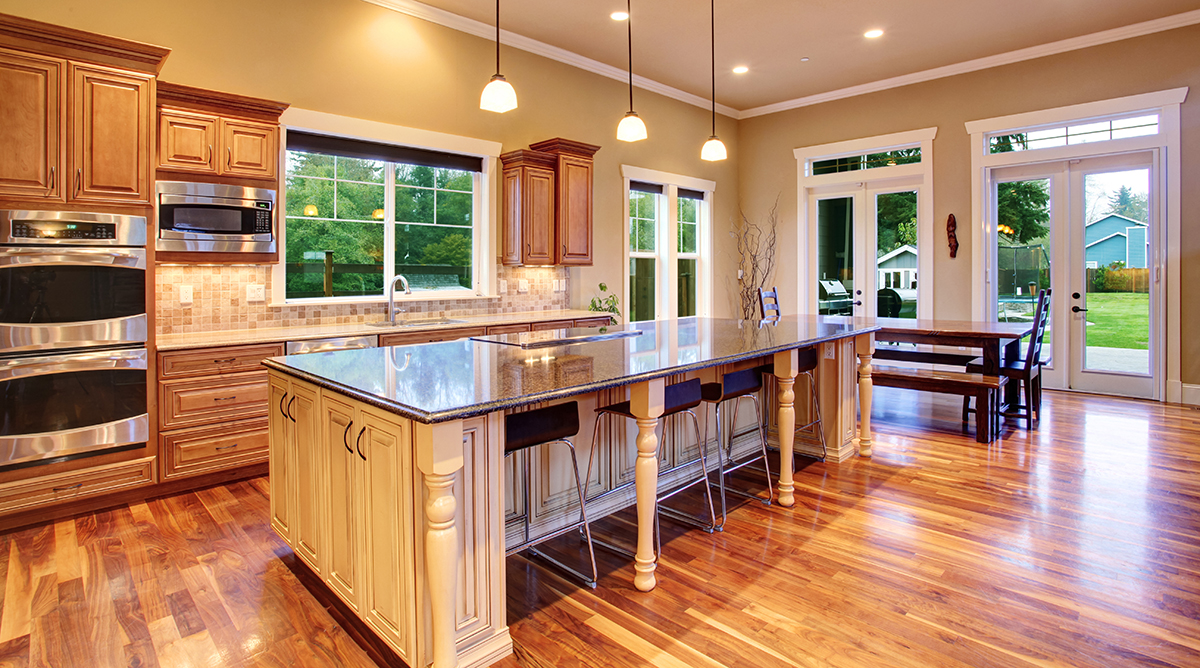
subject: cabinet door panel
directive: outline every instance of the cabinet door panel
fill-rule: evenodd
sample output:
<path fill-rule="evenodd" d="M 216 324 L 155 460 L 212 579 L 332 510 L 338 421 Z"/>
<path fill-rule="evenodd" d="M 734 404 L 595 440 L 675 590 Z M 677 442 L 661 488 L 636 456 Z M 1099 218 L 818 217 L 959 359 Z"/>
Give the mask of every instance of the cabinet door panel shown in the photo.
<path fill-rule="evenodd" d="M 321 517 L 323 512 L 322 477 L 325 471 L 323 465 L 321 432 L 318 422 L 318 391 L 313 387 L 304 383 L 293 381 L 291 385 L 294 401 L 289 399 L 288 411 L 292 417 L 296 459 L 296 515 L 293 527 L 293 549 L 318 575 L 325 576 Z"/>
<path fill-rule="evenodd" d="M 413 476 L 410 450 L 411 424 L 361 405 L 359 415 L 367 430 L 362 440 L 362 449 L 367 459 L 363 464 L 364 477 L 363 491 L 365 530 L 366 583 L 361 596 L 361 615 L 408 663 L 413 664 L 415 601 L 412 581 L 403 574 L 415 572 L 413 544 L 413 491 L 410 486 Z"/>
<path fill-rule="evenodd" d="M 270 476 L 269 474 L 271 519 L 272 527 L 285 542 L 292 546 L 291 521 L 291 511 L 294 492 L 291 486 L 296 461 L 291 434 L 291 422 L 285 413 L 287 401 L 291 398 L 289 384 L 286 378 L 272 372 L 269 381 L 269 420 Z"/>
<path fill-rule="evenodd" d="M 323 449 L 327 459 L 326 464 L 329 474 L 328 504 L 329 514 L 329 535 L 326 582 L 354 610 L 358 610 L 357 590 L 359 579 L 358 563 L 361 549 L 358 525 L 361 514 L 357 506 L 360 499 L 358 475 L 360 458 L 354 447 L 362 445 L 359 437 L 362 427 L 354 423 L 353 407 L 323 392 L 321 422 L 325 443 Z"/>
<path fill-rule="evenodd" d="M 522 261 L 522 251 L 523 247 L 521 218 L 522 212 L 521 198 L 522 194 L 522 170 L 518 168 L 503 170 L 503 198 L 504 208 L 502 216 L 501 232 L 502 236 L 502 264 L 508 266 L 520 265 Z"/>
<path fill-rule="evenodd" d="M 216 152 L 218 118 L 212 115 L 173 109 L 164 109 L 160 112 L 158 158 L 158 168 L 205 173 L 216 173 Z"/>
<path fill-rule="evenodd" d="M 72 130 L 70 137 L 72 171 L 68 198 L 75 201 L 122 202 L 149 202 L 149 154 L 151 117 L 151 81 L 147 78 L 100 68 L 71 64 L 73 82 L 71 106 Z"/>
<path fill-rule="evenodd" d="M 65 61 L 21 54 L 0 50 L 0 172 L 0 195 L 54 199 L 62 197 L 62 139 L 65 131 L 62 109 Z"/>
<path fill-rule="evenodd" d="M 559 265 L 592 265 L 592 160 L 562 155 L 559 160 L 558 187 L 559 196 L 557 224 Z"/>
<path fill-rule="evenodd" d="M 274 178 L 276 171 L 278 128 L 271 125 L 238 120 L 222 119 L 221 142 L 224 154 L 221 158 L 219 173 L 229 176 L 241 176 L 253 178 Z"/>
<path fill-rule="evenodd" d="M 554 263 L 553 251 L 554 205 L 554 171 L 526 167 L 524 183 L 524 215 L 522 227 L 523 243 L 523 263 L 527 265 L 549 265 Z"/>

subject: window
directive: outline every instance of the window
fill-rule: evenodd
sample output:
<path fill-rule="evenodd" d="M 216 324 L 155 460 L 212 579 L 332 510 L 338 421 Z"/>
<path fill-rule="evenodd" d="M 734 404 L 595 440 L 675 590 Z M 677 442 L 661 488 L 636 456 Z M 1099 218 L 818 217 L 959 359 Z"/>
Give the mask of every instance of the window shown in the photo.
<path fill-rule="evenodd" d="M 437 298 L 449 298 L 479 289 L 479 257 L 482 252 L 476 227 L 482 164 L 480 158 L 296 132 L 288 134 L 287 157 L 284 263 L 285 299 L 382 297 L 396 275 L 405 275 L 413 292 L 438 293 Z"/>
<path fill-rule="evenodd" d="M 882 152 L 836 158 L 824 160 L 815 160 L 811 162 L 812 175 L 837 173 L 917 163 L 921 163 L 921 146 Z"/>
<path fill-rule="evenodd" d="M 1052 127 L 1044 127 L 1014 134 L 995 133 L 988 136 L 988 152 L 993 154 L 1064 146 L 1159 134 L 1159 114 L 1141 114 L 1136 116 Z"/>
<path fill-rule="evenodd" d="M 627 296 L 627 319 L 632 322 L 704 315 L 708 314 L 709 282 L 707 259 L 711 253 L 711 194 L 715 186 L 713 182 L 625 166 L 623 170 L 628 180 L 629 218 Z"/>

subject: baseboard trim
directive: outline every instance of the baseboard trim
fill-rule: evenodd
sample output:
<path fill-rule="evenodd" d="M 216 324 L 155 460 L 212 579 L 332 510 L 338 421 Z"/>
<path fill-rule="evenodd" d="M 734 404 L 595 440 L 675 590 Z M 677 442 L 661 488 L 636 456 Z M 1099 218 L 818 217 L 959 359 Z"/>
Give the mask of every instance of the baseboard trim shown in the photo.
<path fill-rule="evenodd" d="M 1181 393 L 1180 402 L 1184 404 L 1195 405 L 1200 406 L 1200 384 L 1181 384 Z"/>

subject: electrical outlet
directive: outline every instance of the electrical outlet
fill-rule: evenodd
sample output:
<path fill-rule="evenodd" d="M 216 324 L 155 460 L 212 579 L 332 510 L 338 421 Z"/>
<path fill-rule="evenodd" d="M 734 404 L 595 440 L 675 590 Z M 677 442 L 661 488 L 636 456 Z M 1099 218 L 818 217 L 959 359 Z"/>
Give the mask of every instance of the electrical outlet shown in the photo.
<path fill-rule="evenodd" d="M 529 280 L 523 278 L 518 280 L 518 293 L 529 293 Z"/>
<path fill-rule="evenodd" d="M 248 284 L 246 287 L 246 302 L 261 302 L 265 301 L 265 285 L 261 284 Z"/>
<path fill-rule="evenodd" d="M 193 303 L 193 286 L 189 285 L 179 285 L 179 301 L 181 306 L 191 306 Z"/>
<path fill-rule="evenodd" d="M 835 353 L 835 344 L 831 342 L 825 344 L 824 349 L 824 358 L 827 359 L 832 360 L 836 358 Z"/>
<path fill-rule="evenodd" d="M 508 293 L 508 281 L 505 279 L 499 279 L 499 293 L 504 294 Z"/>
<path fill-rule="evenodd" d="M 738 272 L 737 278 L 739 280 L 743 279 L 744 274 L 743 270 L 739 269 Z"/>

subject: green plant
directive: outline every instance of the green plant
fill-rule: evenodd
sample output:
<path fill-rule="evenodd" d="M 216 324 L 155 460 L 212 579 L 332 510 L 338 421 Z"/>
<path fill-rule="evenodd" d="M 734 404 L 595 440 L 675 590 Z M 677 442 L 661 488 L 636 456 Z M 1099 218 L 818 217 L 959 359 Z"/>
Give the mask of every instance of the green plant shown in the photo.
<path fill-rule="evenodd" d="M 598 284 L 600 295 L 593 296 L 588 306 L 588 311 L 611 313 L 614 324 L 619 320 L 620 316 L 619 298 L 615 292 L 609 293 L 606 284 L 602 282 Z"/>

